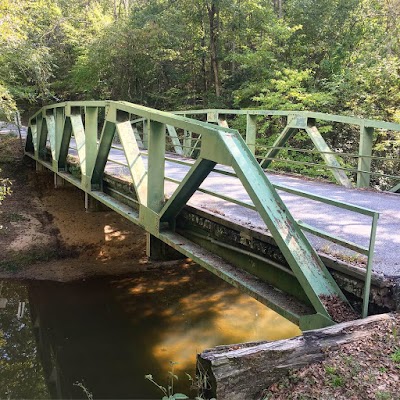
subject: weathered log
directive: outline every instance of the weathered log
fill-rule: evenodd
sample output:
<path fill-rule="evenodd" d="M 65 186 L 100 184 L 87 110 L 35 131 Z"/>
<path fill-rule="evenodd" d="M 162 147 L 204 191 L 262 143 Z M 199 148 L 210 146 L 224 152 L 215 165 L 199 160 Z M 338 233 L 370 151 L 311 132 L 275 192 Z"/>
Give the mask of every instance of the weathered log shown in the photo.
<path fill-rule="evenodd" d="M 290 339 L 268 342 L 249 343 L 225 346 L 219 346 L 215 348 L 206 350 L 198 355 L 198 371 L 202 377 L 203 382 L 207 379 L 208 387 L 204 393 L 206 398 L 215 397 L 219 400 L 256 400 L 261 398 L 262 391 L 293 370 L 324 359 L 327 348 L 335 348 L 341 345 L 352 342 L 370 335 L 372 327 L 378 323 L 393 318 L 390 314 L 382 314 L 363 319 L 339 324 L 331 327 L 315 330 L 306 331 L 300 336 Z"/>

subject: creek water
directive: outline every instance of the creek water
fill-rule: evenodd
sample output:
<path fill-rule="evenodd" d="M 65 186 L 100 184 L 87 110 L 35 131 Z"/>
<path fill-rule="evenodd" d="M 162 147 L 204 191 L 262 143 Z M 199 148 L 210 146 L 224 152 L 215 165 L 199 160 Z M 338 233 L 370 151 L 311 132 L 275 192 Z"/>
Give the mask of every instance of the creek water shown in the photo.
<path fill-rule="evenodd" d="M 260 340 L 274 340 L 291 337 L 301 333 L 297 327 L 260 303 L 237 290 L 198 266 L 184 263 L 178 267 L 142 272 L 123 277 L 101 278 L 71 283 L 61 283 L 46 281 L 34 281 L 26 282 L 4 281 L 0 297 L 7 300 L 5 307 L 0 308 L 0 398 L 88 398 L 80 384 L 90 392 L 94 399 L 106 398 L 161 399 L 162 393 L 143 376 L 151 373 L 155 380 L 166 387 L 168 372 L 171 368 L 170 361 L 176 362 L 175 371 L 179 378 L 175 389 L 195 397 L 195 392 L 190 392 L 190 383 L 186 373 L 195 376 L 195 355 L 204 349 L 218 345 Z"/>

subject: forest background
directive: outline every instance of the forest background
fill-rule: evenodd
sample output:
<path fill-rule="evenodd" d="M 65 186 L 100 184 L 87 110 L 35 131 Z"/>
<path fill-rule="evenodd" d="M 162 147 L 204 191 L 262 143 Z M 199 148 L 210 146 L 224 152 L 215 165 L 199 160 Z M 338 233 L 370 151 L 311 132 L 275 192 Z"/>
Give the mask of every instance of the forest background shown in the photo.
<path fill-rule="evenodd" d="M 17 107 L 28 116 L 31 110 L 56 101 L 102 99 L 124 100 L 164 110 L 214 108 L 254 108 L 316 111 L 400 122 L 400 28 L 397 22 L 400 15 L 400 0 L 17 0 L 0 0 L 0 107 L 2 113 L 11 116 Z M 384 151 L 390 148 L 390 154 L 397 156 L 400 140 L 395 134 L 384 133 L 378 139 L 375 149 Z M 357 135 L 347 140 L 350 149 Z"/>

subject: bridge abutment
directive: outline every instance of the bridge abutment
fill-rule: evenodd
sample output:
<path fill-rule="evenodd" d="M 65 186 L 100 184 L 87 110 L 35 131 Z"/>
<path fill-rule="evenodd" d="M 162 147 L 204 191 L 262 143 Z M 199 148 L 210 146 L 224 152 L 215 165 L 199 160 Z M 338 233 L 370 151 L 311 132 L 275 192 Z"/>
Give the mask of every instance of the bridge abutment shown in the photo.
<path fill-rule="evenodd" d="M 164 242 L 149 233 L 146 233 L 146 255 L 151 259 L 155 261 L 171 261 L 185 258 L 185 256 L 173 248 L 169 246 Z"/>

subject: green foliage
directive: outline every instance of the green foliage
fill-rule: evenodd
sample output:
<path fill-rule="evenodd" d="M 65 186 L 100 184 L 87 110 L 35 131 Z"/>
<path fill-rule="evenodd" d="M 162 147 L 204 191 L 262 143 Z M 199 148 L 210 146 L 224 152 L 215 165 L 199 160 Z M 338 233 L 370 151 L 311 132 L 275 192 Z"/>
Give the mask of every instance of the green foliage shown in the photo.
<path fill-rule="evenodd" d="M 158 384 L 153 378 L 152 374 L 145 375 L 145 378 L 155 385 L 164 395 L 161 400 L 178 400 L 189 399 L 189 397 L 184 394 L 180 393 L 174 393 L 174 384 L 175 380 L 178 381 L 178 376 L 174 372 L 174 367 L 177 363 L 170 361 L 171 371 L 168 372 L 168 381 L 167 388 Z"/>
<path fill-rule="evenodd" d="M 9 179 L 5 178 L 0 178 L 0 205 L 6 196 L 7 196 L 11 195 L 12 191 L 11 190 L 11 183 Z M 1 173 L 1 169 L 0 171 Z"/>
<path fill-rule="evenodd" d="M 178 400 L 189 399 L 189 397 L 182 393 L 174 393 L 174 383 L 179 380 L 178 376 L 174 372 L 174 368 L 177 363 L 170 360 L 170 365 L 171 369 L 168 373 L 167 383 L 167 387 L 162 386 L 156 382 L 151 374 L 145 375 L 145 378 L 158 388 L 164 395 L 161 400 Z M 196 383 L 194 379 L 190 375 L 186 373 L 186 375 L 193 386 L 196 387 Z M 195 400 L 205 400 L 201 395 L 195 396 Z M 217 400 L 213 398 L 209 400 Z"/>
<path fill-rule="evenodd" d="M 327 366 L 326 365 L 325 370 L 329 377 L 329 383 L 334 387 L 340 387 L 344 385 L 344 378 L 338 375 L 336 367 L 331 366 Z"/>
<path fill-rule="evenodd" d="M 397 364 L 400 364 L 400 348 L 397 348 L 395 352 L 391 355 L 391 360 Z"/>

